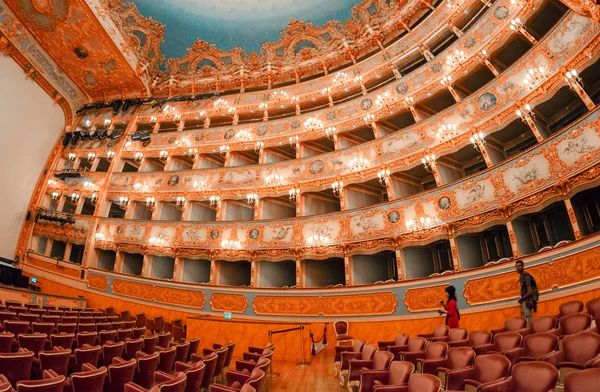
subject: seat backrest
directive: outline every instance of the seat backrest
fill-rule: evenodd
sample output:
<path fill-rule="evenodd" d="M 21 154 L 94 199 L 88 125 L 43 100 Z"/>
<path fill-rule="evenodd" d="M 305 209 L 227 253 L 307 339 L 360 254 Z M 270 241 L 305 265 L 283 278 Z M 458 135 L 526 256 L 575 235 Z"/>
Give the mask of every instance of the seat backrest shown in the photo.
<path fill-rule="evenodd" d="M 120 341 L 125 341 L 126 339 L 130 339 L 133 335 L 133 330 L 131 329 L 121 329 L 117 331 L 117 339 Z"/>
<path fill-rule="evenodd" d="M 420 337 L 411 337 L 408 342 L 407 345 L 407 352 L 423 351 L 427 342 L 426 338 Z"/>
<path fill-rule="evenodd" d="M 112 359 L 118 357 L 122 357 L 125 346 L 125 342 L 114 343 L 106 344 L 102 345 L 102 354 L 104 365 L 108 366 L 108 365 L 112 364 Z"/>
<path fill-rule="evenodd" d="M 172 371 L 175 359 L 176 353 L 176 348 L 175 346 L 162 350 L 159 353 L 160 358 L 159 365 L 159 370 L 169 373 Z"/>
<path fill-rule="evenodd" d="M 145 328 L 146 322 L 146 317 L 144 313 L 142 313 L 136 315 L 136 327 L 140 328 L 143 327 Z"/>
<path fill-rule="evenodd" d="M 559 372 L 554 366 L 547 362 L 539 361 L 534 361 L 530 362 L 523 362 L 515 364 L 512 370 L 512 378 L 515 391 L 540 392 L 544 392 L 553 391 L 559 376 Z"/>
<path fill-rule="evenodd" d="M 463 328 L 454 328 L 449 330 L 448 335 L 448 341 L 450 342 L 454 342 L 467 339 L 468 335 L 468 330 Z"/>
<path fill-rule="evenodd" d="M 138 338 L 140 339 L 126 339 L 125 342 L 125 347 L 124 358 L 127 359 L 135 358 L 136 352 L 142 350 L 143 342 L 143 338 Z"/>
<path fill-rule="evenodd" d="M 205 357 L 203 361 L 206 366 L 202 383 L 202 388 L 208 387 L 213 381 L 214 376 L 218 358 L 217 354 L 213 352 L 209 356 Z"/>
<path fill-rule="evenodd" d="M 185 371 L 187 377 L 186 392 L 196 392 L 200 391 L 205 370 L 206 366 L 203 361 L 198 361 L 191 367 Z"/>
<path fill-rule="evenodd" d="M 448 326 L 444 325 L 440 325 L 442 326 L 436 326 L 433 331 L 433 337 L 444 337 L 448 335 L 449 330 L 450 330 Z"/>
<path fill-rule="evenodd" d="M 564 392 L 596 392 L 600 390 L 600 368 L 593 368 L 574 372 L 567 374 L 564 380 Z"/>
<path fill-rule="evenodd" d="M 514 318 L 506 319 L 505 324 L 506 331 L 517 331 L 519 330 L 527 327 L 527 319 L 522 317 L 518 317 Z"/>
<path fill-rule="evenodd" d="M 100 332 L 99 332 L 98 336 L 99 342 L 102 345 L 109 341 L 111 341 L 115 342 L 116 340 L 117 335 L 117 331 L 113 330 L 104 330 Z"/>
<path fill-rule="evenodd" d="M 47 336 L 46 334 L 21 334 L 18 338 L 20 348 L 26 349 L 33 352 L 37 356 L 39 352 L 43 350 L 46 342 Z"/>
<path fill-rule="evenodd" d="M 214 351 L 218 357 L 214 373 L 216 375 L 218 375 L 222 372 L 224 365 L 227 354 L 228 350 L 228 348 L 224 346 Z"/>
<path fill-rule="evenodd" d="M 157 389 L 161 392 L 185 392 L 186 378 L 186 374 L 182 372 L 178 372 L 173 375 L 171 380 L 164 382 L 159 385 Z"/>
<path fill-rule="evenodd" d="M 134 377 L 137 384 L 145 388 L 150 388 L 153 382 L 154 372 L 157 371 L 160 359 L 160 356 L 158 352 L 152 353 L 154 354 L 141 355 L 137 357 L 137 368 L 136 373 Z"/>
<path fill-rule="evenodd" d="M 402 333 L 403 334 L 398 334 L 395 336 L 394 343 L 395 346 L 406 345 L 408 341 L 410 338 L 410 334 L 406 334 Z"/>
<path fill-rule="evenodd" d="M 224 367 L 228 368 L 231 362 L 234 352 L 235 348 L 235 344 L 234 342 L 230 342 L 224 345 L 228 349 L 227 354 L 225 360 Z M 190 351 L 191 349 L 191 341 L 187 341 L 190 342 Z M 199 343 L 199 338 L 198 341 Z"/>
<path fill-rule="evenodd" d="M 241 389 L 240 392 L 256 392 L 256 389 L 252 387 L 252 386 L 248 384 L 244 384 Z"/>
<path fill-rule="evenodd" d="M 75 339 L 75 335 L 71 333 L 69 334 L 64 333 L 60 334 L 54 334 L 50 335 L 50 339 L 51 345 L 52 347 L 56 347 L 71 348 Z"/>
<path fill-rule="evenodd" d="M 200 343 L 200 338 L 195 338 L 193 339 L 189 339 L 190 345 L 187 361 L 189 362 L 191 358 L 191 355 L 196 354 L 198 350 Z M 232 356 L 235 347 L 232 347 L 231 352 Z M 231 358 L 228 360 L 231 361 Z M 226 361 L 227 363 L 227 358 Z"/>
<path fill-rule="evenodd" d="M 366 343 L 366 341 L 358 339 L 357 338 L 354 342 L 352 350 L 354 352 L 360 352 L 364 349 L 363 348 Z"/>
<path fill-rule="evenodd" d="M 546 332 L 550 331 L 556 327 L 557 321 L 556 317 L 550 316 L 541 316 L 543 317 L 532 318 L 530 321 L 530 329 L 532 333 Z"/>
<path fill-rule="evenodd" d="M 564 361 L 584 364 L 591 359 L 600 354 L 600 335 L 590 331 L 585 331 L 577 334 L 566 336 L 562 341 L 562 349 L 564 356 Z"/>
<path fill-rule="evenodd" d="M 54 311 L 49 311 L 49 315 L 43 315 L 42 318 L 42 322 L 51 322 L 55 324 L 57 324 L 61 322 L 61 317 L 63 316 L 51 314 Z"/>
<path fill-rule="evenodd" d="M 78 326 L 78 332 L 96 332 L 96 325 L 92 323 L 79 323 Z"/>
<path fill-rule="evenodd" d="M 497 354 L 488 354 L 484 355 L 480 355 L 476 357 L 474 362 L 475 374 L 475 380 L 484 383 L 505 378 L 508 374 L 511 363 L 505 355 Z"/>
<path fill-rule="evenodd" d="M 112 324 L 107 322 L 99 322 L 101 323 L 97 323 L 96 328 L 97 326 L 97 332 L 108 331 L 110 331 L 112 328 Z"/>
<path fill-rule="evenodd" d="M 171 339 L 171 333 L 169 332 L 165 333 L 159 333 L 158 336 L 158 345 L 162 347 L 168 347 L 169 343 L 169 342 Z"/>
<path fill-rule="evenodd" d="M 472 367 L 475 357 L 475 351 L 470 347 L 464 346 L 462 347 L 453 347 L 448 350 L 447 355 L 447 363 L 446 367 L 450 369 L 460 369 L 465 368 Z"/>
<path fill-rule="evenodd" d="M 107 375 L 107 368 L 104 366 L 94 370 L 89 370 L 72 373 L 70 377 L 73 392 L 103 392 L 104 383 Z"/>
<path fill-rule="evenodd" d="M 430 342 L 426 347 L 425 351 L 426 353 L 426 359 L 440 359 L 445 358 L 448 350 L 448 344 L 445 342 Z"/>
<path fill-rule="evenodd" d="M 133 338 L 137 338 L 144 337 L 146 329 L 145 327 L 135 327 L 137 328 L 133 328 Z"/>
<path fill-rule="evenodd" d="M 261 357 L 258 361 L 256 365 L 256 367 L 264 371 L 266 371 L 267 368 L 271 361 L 267 358 L 265 357 Z"/>
<path fill-rule="evenodd" d="M 441 385 L 441 381 L 436 377 L 432 375 L 428 374 L 420 374 L 416 373 L 411 375 L 408 384 L 408 392 L 439 392 Z"/>
<path fill-rule="evenodd" d="M 362 351 L 362 360 L 372 360 L 373 357 L 376 351 L 377 352 L 379 348 L 373 345 L 365 345 Z"/>
<path fill-rule="evenodd" d="M 75 349 L 74 355 L 75 359 L 75 371 L 81 371 L 83 363 L 87 363 L 97 368 L 99 359 L 101 352 L 101 345 L 91 347 L 87 346 L 84 348 L 79 348 Z"/>
<path fill-rule="evenodd" d="M 414 364 L 410 362 L 404 361 L 394 361 L 390 364 L 389 373 L 389 385 L 398 385 L 405 384 L 408 382 L 410 375 L 414 372 L 415 368 Z"/>
<path fill-rule="evenodd" d="M 49 336 L 53 333 L 55 325 L 53 323 L 33 322 L 32 325 L 32 332 L 35 333 L 43 333 Z"/>
<path fill-rule="evenodd" d="M 559 320 L 559 324 L 562 334 L 567 335 L 571 335 L 583 331 L 587 330 L 591 325 L 592 320 L 592 316 L 586 313 L 574 313 L 561 317 Z"/>
<path fill-rule="evenodd" d="M 373 356 L 373 369 L 376 370 L 384 370 L 388 369 L 390 364 L 394 357 L 394 354 L 388 351 L 377 351 Z"/>
<path fill-rule="evenodd" d="M 39 357 L 42 370 L 52 370 L 59 375 L 67 376 L 68 372 L 68 368 L 69 362 L 71 355 L 71 349 L 60 349 L 56 350 L 48 351 L 43 351 L 39 353 Z"/>
<path fill-rule="evenodd" d="M 24 381 L 18 382 L 16 386 L 18 392 L 62 392 L 64 387 L 65 377 L 66 376 L 61 375 L 52 378 L 48 378 L 41 380 L 36 380 Z"/>
<path fill-rule="evenodd" d="M 0 311 L 0 324 L 1 324 L 6 320 L 17 320 L 17 316 L 16 312 L 6 311 Z"/>
<path fill-rule="evenodd" d="M 186 342 L 179 344 L 176 345 L 176 354 L 175 361 L 179 361 L 184 362 L 186 361 L 188 356 L 190 343 L 186 341 Z M 225 359 L 227 352 L 225 352 L 224 355 L 223 361 L 224 363 Z"/>
<path fill-rule="evenodd" d="M 475 331 L 470 333 L 468 338 L 470 347 L 473 347 L 481 345 L 490 343 L 492 337 L 492 333 L 490 331 L 486 330 L 482 330 L 478 331 Z"/>
<path fill-rule="evenodd" d="M 84 344 L 95 345 L 98 335 L 94 332 L 79 332 L 76 336 L 77 346 L 81 348 Z"/>
<path fill-rule="evenodd" d="M 548 332 L 541 332 L 536 334 L 526 335 L 523 339 L 523 345 L 525 352 L 525 356 L 536 358 L 554 351 L 557 350 L 559 340 L 558 336 L 552 333 Z"/>
<path fill-rule="evenodd" d="M 594 299 L 587 302 L 586 305 L 587 312 L 593 316 L 595 318 L 599 313 L 600 315 L 600 297 Z"/>
<path fill-rule="evenodd" d="M 2 373 L 12 385 L 16 385 L 17 382 L 21 380 L 29 380 L 31 375 L 31 371 L 34 358 L 34 352 L 18 352 L 16 353 L 0 353 L 0 367 Z"/>
<path fill-rule="evenodd" d="M 334 322 L 334 330 L 336 334 L 336 336 L 339 335 L 343 335 L 348 333 L 349 329 L 349 324 L 347 321 L 343 320 L 339 320 Z"/>
<path fill-rule="evenodd" d="M 259 368 L 255 367 L 252 372 L 250 376 L 246 382 L 246 384 L 249 384 L 257 390 L 260 391 L 265 377 L 265 372 Z"/>
<path fill-rule="evenodd" d="M 0 353 L 10 353 L 12 349 L 13 344 L 15 335 L 13 333 L 5 332 L 1 332 L 0 335 Z"/>
<path fill-rule="evenodd" d="M 25 334 L 29 331 L 30 323 L 26 321 L 6 320 L 4 323 L 5 330 L 12 333 L 16 336 L 17 336 L 21 334 Z"/>
<path fill-rule="evenodd" d="M 75 333 L 77 326 L 75 323 L 58 323 L 57 327 L 58 333 Z"/>
<path fill-rule="evenodd" d="M 31 322 L 38 321 L 40 318 L 41 317 L 37 314 L 31 313 L 20 313 L 19 316 L 18 315 L 19 320 Z"/>
<path fill-rule="evenodd" d="M 504 351 L 519 347 L 521 345 L 522 337 L 520 333 L 513 331 L 504 332 L 500 333 L 494 335 L 494 344 L 497 351 Z"/>
<path fill-rule="evenodd" d="M 582 301 L 576 300 L 572 300 L 574 301 L 569 301 L 564 303 L 559 306 L 559 312 L 561 317 L 571 314 L 579 313 L 583 311 L 584 307 L 584 305 Z"/>
<path fill-rule="evenodd" d="M 144 336 L 143 339 L 143 351 L 148 354 L 151 354 L 155 352 L 155 349 L 158 342 L 158 336 L 154 335 L 150 335 L 152 336 Z"/>
<path fill-rule="evenodd" d="M 131 359 L 131 360 L 113 364 L 108 365 L 108 381 L 109 391 L 122 391 L 126 383 L 134 381 L 133 380 L 136 368 L 136 359 Z"/>

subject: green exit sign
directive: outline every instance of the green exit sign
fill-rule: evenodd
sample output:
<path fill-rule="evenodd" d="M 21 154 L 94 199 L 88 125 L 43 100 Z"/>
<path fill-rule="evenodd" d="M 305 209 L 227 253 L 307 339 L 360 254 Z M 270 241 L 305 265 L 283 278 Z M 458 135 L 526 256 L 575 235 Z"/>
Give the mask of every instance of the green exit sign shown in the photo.
<path fill-rule="evenodd" d="M 224 319 L 232 319 L 232 313 L 224 313 Z"/>

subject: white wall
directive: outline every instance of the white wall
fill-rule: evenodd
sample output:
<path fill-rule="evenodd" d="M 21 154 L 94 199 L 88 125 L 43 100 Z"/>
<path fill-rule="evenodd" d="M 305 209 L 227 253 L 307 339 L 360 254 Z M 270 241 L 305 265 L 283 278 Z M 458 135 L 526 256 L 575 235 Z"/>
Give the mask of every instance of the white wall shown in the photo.
<path fill-rule="evenodd" d="M 0 209 L 0 256 L 13 259 L 19 234 L 24 221 L 31 196 L 49 155 L 64 126 L 64 115 L 62 110 L 34 81 L 26 79 L 23 71 L 11 58 L 0 56 L 0 170 L 3 189 Z"/>

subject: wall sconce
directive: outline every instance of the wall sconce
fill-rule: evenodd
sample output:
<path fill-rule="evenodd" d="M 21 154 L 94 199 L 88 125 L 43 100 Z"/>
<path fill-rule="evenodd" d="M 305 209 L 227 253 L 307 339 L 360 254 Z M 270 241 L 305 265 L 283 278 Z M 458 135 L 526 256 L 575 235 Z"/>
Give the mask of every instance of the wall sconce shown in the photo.
<path fill-rule="evenodd" d="M 77 155 L 74 153 L 69 153 L 68 155 L 68 159 L 69 161 L 73 161 L 73 162 L 77 159 Z"/>
<path fill-rule="evenodd" d="M 111 150 L 110 150 L 108 151 L 107 152 L 107 158 L 109 161 L 113 161 L 112 160 L 115 156 L 115 152 Z"/>
<path fill-rule="evenodd" d="M 206 182 L 204 181 L 195 181 L 193 184 L 193 188 L 196 190 L 203 191 L 205 190 Z"/>
<path fill-rule="evenodd" d="M 95 184 L 93 182 L 85 181 L 83 185 L 84 189 L 89 190 L 93 189 L 95 186 Z"/>
<path fill-rule="evenodd" d="M 273 96 L 278 102 L 282 102 L 282 101 L 287 99 L 288 95 L 284 90 L 278 90 L 273 92 Z"/>
<path fill-rule="evenodd" d="M 235 135 L 236 141 L 242 143 L 251 141 L 252 137 L 249 131 L 245 130 L 239 130 Z"/>
<path fill-rule="evenodd" d="M 283 176 L 282 176 L 278 174 L 270 174 L 265 177 L 265 184 L 268 186 L 279 186 L 283 184 L 284 180 Z"/>
<path fill-rule="evenodd" d="M 533 89 L 536 86 L 540 84 L 545 80 L 546 76 L 545 68 L 541 66 L 537 68 L 530 68 L 523 82 L 529 89 Z"/>
<path fill-rule="evenodd" d="M 404 101 L 405 107 L 409 108 L 414 106 L 414 98 L 412 97 L 407 97 L 403 99 L 405 100 Z"/>
<path fill-rule="evenodd" d="M 331 241 L 331 240 L 328 236 L 318 235 L 315 234 L 308 237 L 307 236 L 306 242 L 308 246 L 324 246 L 328 245 Z"/>
<path fill-rule="evenodd" d="M 332 184 L 332 191 L 334 195 L 335 196 L 339 198 L 341 196 L 343 189 L 344 184 L 343 181 L 337 181 Z"/>
<path fill-rule="evenodd" d="M 433 222 L 433 220 L 429 216 L 427 217 L 421 217 L 415 220 L 409 220 L 406 222 L 406 226 L 408 230 L 420 230 L 428 228 Z"/>
<path fill-rule="evenodd" d="M 87 161 L 91 163 L 93 162 L 96 157 L 96 154 L 92 152 L 89 152 L 87 155 Z"/>
<path fill-rule="evenodd" d="M 247 204 L 251 206 L 256 206 L 258 203 L 258 195 L 255 193 L 249 193 L 251 194 L 247 194 Z"/>
<path fill-rule="evenodd" d="M 92 127 L 93 123 L 90 119 L 84 121 L 84 126 L 89 129 L 90 128 Z"/>
<path fill-rule="evenodd" d="M 363 119 L 365 123 L 368 127 L 373 129 L 376 127 L 375 120 L 375 115 L 373 114 L 367 114 L 367 115 L 363 117 Z"/>
<path fill-rule="evenodd" d="M 473 145 L 475 149 L 479 152 L 483 149 L 483 145 L 485 144 L 484 134 L 481 132 L 477 132 L 479 133 L 475 133 L 471 138 L 470 136 L 470 141 Z"/>
<path fill-rule="evenodd" d="M 327 87 L 326 87 L 321 90 L 322 95 L 327 96 L 330 108 L 331 107 L 334 105 L 334 104 L 331 93 L 332 92 L 331 88 Z"/>
<path fill-rule="evenodd" d="M 353 80 L 355 84 L 360 85 L 361 89 L 362 95 L 366 95 L 367 93 L 366 87 L 364 85 L 362 76 L 356 76 Z"/>
<path fill-rule="evenodd" d="M 444 124 L 437 130 L 436 134 L 436 138 L 440 141 L 444 141 L 449 140 L 456 136 L 458 134 L 457 129 L 457 125 L 455 124 Z"/>
<path fill-rule="evenodd" d="M 96 233 L 95 235 L 95 239 L 98 240 L 103 241 L 107 238 L 106 237 L 104 233 Z"/>
<path fill-rule="evenodd" d="M 462 63 L 467 60 L 467 57 L 464 51 L 460 50 L 455 50 L 454 52 L 447 56 L 446 61 L 446 63 L 450 69 L 454 69 L 461 66 Z"/>
<path fill-rule="evenodd" d="M 96 205 L 98 201 L 98 195 L 95 193 L 94 192 L 91 196 L 90 200 L 92 204 L 92 205 Z"/>
<path fill-rule="evenodd" d="M 390 179 L 390 170 L 386 169 L 383 169 L 378 172 L 378 177 L 379 181 L 382 186 L 386 186 L 387 183 Z"/>
<path fill-rule="evenodd" d="M 375 99 L 375 104 L 380 110 L 385 108 L 386 109 L 390 109 L 390 113 L 392 113 L 391 108 L 391 104 L 392 104 L 394 100 L 391 94 L 387 91 L 382 94 L 377 96 L 376 101 Z"/>
<path fill-rule="evenodd" d="M 293 188 L 289 190 L 289 199 L 291 203 L 295 205 L 299 200 L 300 193 L 300 189 L 298 188 Z"/>
<path fill-rule="evenodd" d="M 314 117 L 310 117 L 304 122 L 303 127 L 305 130 L 310 132 L 312 131 L 316 131 L 322 129 L 324 126 L 323 122 L 319 119 Z"/>
<path fill-rule="evenodd" d="M 221 112 L 222 111 L 226 111 L 229 107 L 230 106 L 229 103 L 225 100 L 221 98 L 220 98 L 215 101 L 214 101 L 213 105 L 216 110 Z"/>
<path fill-rule="evenodd" d="M 112 122 L 111 120 L 107 118 L 107 119 L 104 120 L 104 125 L 105 127 L 109 127 L 110 126 Z"/>
<path fill-rule="evenodd" d="M 52 195 L 52 200 L 57 202 L 60 197 L 60 193 L 56 192 L 52 192 L 51 197 Z"/>
<path fill-rule="evenodd" d="M 298 135 L 294 136 L 289 138 L 289 142 L 290 146 L 296 150 L 299 149 L 300 146 L 299 137 Z"/>
<path fill-rule="evenodd" d="M 334 126 L 330 126 L 332 127 L 328 127 L 325 131 L 327 138 L 331 140 L 335 140 L 337 133 L 337 128 Z"/>
<path fill-rule="evenodd" d="M 71 194 L 71 201 L 75 203 L 79 200 L 80 196 L 79 194 L 74 192 L 74 193 Z"/>
<path fill-rule="evenodd" d="M 129 201 L 128 197 L 124 196 L 120 196 L 118 200 L 118 204 L 122 209 L 126 209 Z"/>
<path fill-rule="evenodd" d="M 227 145 L 223 145 L 219 147 L 220 155 L 221 157 L 225 156 L 230 151 L 230 147 Z"/>
<path fill-rule="evenodd" d="M 176 199 L 176 208 L 179 210 L 183 210 L 183 209 L 185 205 L 186 201 L 185 197 L 181 196 L 178 196 Z"/>
<path fill-rule="evenodd" d="M 145 204 L 146 208 L 147 208 L 152 211 L 155 209 L 156 202 L 154 197 L 148 197 L 146 198 L 146 202 Z"/>
<path fill-rule="evenodd" d="M 572 71 L 567 71 L 565 74 L 565 80 L 569 86 L 572 90 L 579 94 L 583 88 L 583 81 L 575 69 L 570 70 Z"/>
<path fill-rule="evenodd" d="M 425 168 L 428 172 L 432 172 L 433 168 L 433 167 L 435 164 L 435 158 L 436 160 L 435 154 L 429 154 L 422 158 L 421 160 Z"/>
<path fill-rule="evenodd" d="M 350 79 L 348 74 L 345 72 L 341 72 L 341 71 L 336 73 L 333 79 L 333 83 L 336 85 L 341 85 L 339 86 L 343 87 L 347 84 Z"/>
<path fill-rule="evenodd" d="M 354 172 L 357 172 L 365 170 L 369 167 L 369 163 L 368 159 L 361 157 L 355 157 L 349 161 L 348 165 L 350 170 Z"/>
<path fill-rule="evenodd" d="M 150 245 L 155 246 L 165 246 L 167 245 L 167 241 L 165 239 L 157 237 L 152 237 L 148 239 Z"/>
<path fill-rule="evenodd" d="M 256 153 L 260 153 L 264 148 L 265 144 L 266 143 L 258 141 L 260 142 L 256 142 L 254 149 Z"/>
<path fill-rule="evenodd" d="M 176 122 L 180 122 L 182 118 L 181 114 L 175 114 L 173 119 L 175 123 Z"/>
<path fill-rule="evenodd" d="M 188 156 L 194 158 L 195 158 L 198 152 L 198 149 L 193 148 L 189 148 L 188 150 L 184 152 L 184 156 Z"/>
<path fill-rule="evenodd" d="M 164 150 L 161 150 L 159 154 L 159 160 L 163 162 L 167 160 L 168 158 L 168 151 Z"/>
<path fill-rule="evenodd" d="M 210 196 L 209 200 L 209 204 L 211 208 L 216 208 L 218 205 L 220 201 L 220 197 L 218 196 Z"/>
<path fill-rule="evenodd" d="M 157 121 L 157 117 L 155 116 L 151 116 L 150 121 L 151 124 L 155 124 Z"/>
<path fill-rule="evenodd" d="M 443 86 L 448 87 L 452 85 L 452 79 L 450 75 L 447 75 L 442 78 L 441 83 Z"/>
<path fill-rule="evenodd" d="M 138 163 L 142 161 L 143 157 L 144 157 L 142 152 L 136 152 L 133 157 L 133 160 Z"/>
<path fill-rule="evenodd" d="M 227 250 L 238 250 L 242 248 L 240 241 L 234 240 L 227 240 L 225 239 L 221 241 L 221 245 L 222 249 Z"/>
<path fill-rule="evenodd" d="M 532 110 L 531 105 L 527 104 L 521 109 L 517 109 L 516 111 L 516 115 L 520 117 L 523 121 L 527 123 L 532 120 L 535 120 L 535 114 Z"/>
<path fill-rule="evenodd" d="M 48 181 L 48 185 L 51 186 L 57 186 L 58 182 L 57 181 L 53 179 L 49 179 Z"/>

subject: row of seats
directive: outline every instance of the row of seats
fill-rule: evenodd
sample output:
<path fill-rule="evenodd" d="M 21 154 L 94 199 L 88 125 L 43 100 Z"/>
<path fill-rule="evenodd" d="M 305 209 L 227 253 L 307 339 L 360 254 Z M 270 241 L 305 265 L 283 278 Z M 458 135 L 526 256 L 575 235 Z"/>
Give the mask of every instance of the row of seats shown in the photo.
<path fill-rule="evenodd" d="M 525 318 L 514 318 L 506 320 L 503 328 L 490 331 L 468 331 L 462 328 L 450 329 L 445 326 L 436 327 L 431 333 L 412 337 L 407 334 L 398 334 L 393 341 L 380 341 L 375 345 L 350 337 L 348 323 L 343 321 L 333 324 L 338 341 L 352 346 L 335 346 L 334 369 L 335 375 L 340 377 L 340 385 L 352 391 L 357 390 L 361 392 L 407 390 L 411 375 L 428 375 L 432 377 L 419 378 L 423 383 L 429 383 L 435 392 L 436 382 L 422 381 L 434 377 L 445 390 L 502 391 L 516 391 L 521 390 L 547 392 L 553 390 L 555 385 L 566 389 L 568 385 L 576 385 L 566 380 L 577 380 L 577 386 L 582 377 L 589 377 L 593 380 L 600 370 L 600 298 L 588 302 L 586 313 L 582 301 L 570 301 L 561 305 L 557 315 L 532 319 L 528 326 Z M 527 385 L 527 372 L 538 372 L 540 383 L 520 390 L 520 385 Z M 581 375 L 566 376 L 590 369 Z M 580 392 L 597 390 L 592 388 Z M 545 389 L 545 385 L 553 386 Z"/>

